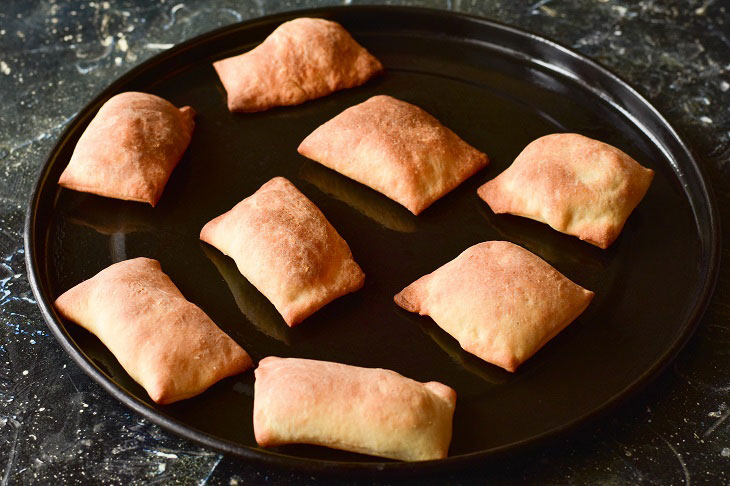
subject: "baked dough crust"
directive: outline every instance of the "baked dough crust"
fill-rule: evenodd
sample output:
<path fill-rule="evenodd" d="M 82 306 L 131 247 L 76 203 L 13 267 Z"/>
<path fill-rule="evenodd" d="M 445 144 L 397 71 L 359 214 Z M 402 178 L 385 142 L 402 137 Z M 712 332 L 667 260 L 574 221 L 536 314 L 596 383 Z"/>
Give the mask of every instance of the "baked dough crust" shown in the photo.
<path fill-rule="evenodd" d="M 388 458 L 409 461 L 441 459 L 447 456 L 452 433 L 452 420 L 457 396 L 454 390 L 438 382 L 420 383 L 389 370 L 364 368 L 323 361 L 292 358 L 267 357 L 260 362 L 256 371 L 253 425 L 257 443 L 265 447 L 296 443 L 306 443 Z"/>
<path fill-rule="evenodd" d="M 276 106 L 294 105 L 327 95 L 337 90 L 359 86 L 383 70 L 382 64 L 364 48 L 358 44 L 344 28 L 336 22 L 315 18 L 299 18 L 282 24 L 257 47 L 241 55 L 217 61 L 213 65 L 227 93 L 228 107 L 231 112 L 254 112 L 266 110 Z"/>
<path fill-rule="evenodd" d="M 145 202 L 156 205 L 171 174 L 189 145 L 194 128 L 195 111 L 189 105 L 179 109 L 164 99 L 150 94 L 134 92 L 125 92 L 110 98 L 101 108 L 80 137 L 68 165 L 59 179 L 59 185 L 74 190 L 118 199 Z"/>
<path fill-rule="evenodd" d="M 131 377 L 145 389 L 152 400 L 159 404 L 167 404 L 198 395 L 223 378 L 240 373 L 253 366 L 250 356 L 217 326 L 200 308 L 186 300 L 171 280 L 162 270 L 158 261 L 146 258 L 136 258 L 111 265 L 93 277 L 75 286 L 56 299 L 55 306 L 61 316 L 81 326 L 98 337 L 112 353 Z"/>
<path fill-rule="evenodd" d="M 365 275 L 354 260 L 348 245 L 327 220 L 320 210 L 289 181 L 282 177 L 274 177 L 251 196 L 242 201 L 229 211 L 207 223 L 200 233 L 200 238 L 234 259 L 240 272 L 263 294 L 270 300 L 291 328 L 333 300 L 362 287 Z"/>
<path fill-rule="evenodd" d="M 486 361 L 512 372 L 581 314 L 592 300 L 594 293 L 572 282 L 543 260 L 523 248 L 505 241 L 488 241 L 470 247 L 453 260 L 411 284 L 394 297 L 396 304 L 408 311 L 430 316 L 443 329 L 458 340 L 463 349 Z"/>
<path fill-rule="evenodd" d="M 511 166 L 494 179 L 477 189 L 479 195 L 495 213 L 508 213 L 526 217 L 542 222 L 561 232 L 572 235 L 604 249 L 611 245 L 619 235 L 628 217 L 644 196 L 652 182 L 654 171 L 642 166 L 628 155 L 613 146 L 577 134 L 561 133 L 542 137 L 529 144 L 515 160 Z"/>
<path fill-rule="evenodd" d="M 302 142 L 298 149 L 299 153 L 374 189 L 406 207 L 409 211 L 417 215 L 438 199 L 456 187 L 488 163 L 487 156 L 469 145 L 421 108 L 385 95 L 378 95 L 348 109 L 319 127 Z"/>

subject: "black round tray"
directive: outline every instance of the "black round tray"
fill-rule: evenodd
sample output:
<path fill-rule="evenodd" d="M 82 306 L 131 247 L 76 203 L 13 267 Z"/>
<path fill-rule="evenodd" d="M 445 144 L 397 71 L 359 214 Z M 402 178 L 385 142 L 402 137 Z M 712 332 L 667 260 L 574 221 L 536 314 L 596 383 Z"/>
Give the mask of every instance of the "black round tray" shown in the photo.
<path fill-rule="evenodd" d="M 126 405 L 168 430 L 227 453 L 269 464 L 314 471 L 424 471 L 454 466 L 532 444 L 594 418 L 646 384 L 675 356 L 694 330 L 710 297 L 718 268 L 719 229 L 714 203 L 699 165 L 667 121 L 630 86 L 597 64 L 553 42 L 496 22 L 441 11 L 387 7 L 348 7 L 289 12 L 219 29 L 170 49 L 128 72 L 89 103 L 63 133 L 41 172 L 28 208 L 25 237 L 28 276 L 42 313 L 64 349 L 95 380 Z M 137 256 L 155 257 L 188 299 L 199 305 L 257 360 L 268 355 L 307 357 L 391 369 L 421 381 L 437 380 L 456 388 L 458 398 L 449 459 L 409 465 L 307 445 L 258 449 L 252 431 L 253 372 L 229 378 L 198 397 L 168 406 L 155 406 L 95 337 L 60 318 L 51 305 L 56 296 L 112 263 Z M 455 257 L 468 246 L 489 239 L 505 239 L 524 246 L 597 295 L 587 312 L 512 375 L 467 354 L 429 319 L 407 313 L 393 305 L 392 296 L 415 279 Z M 364 289 L 333 302 L 294 329 L 288 329 L 273 308 L 237 271 L 232 261 L 197 239 L 201 227 L 277 175 L 286 176 L 319 207 L 346 240 L 367 276 Z M 376 94 L 389 94 L 422 107 L 491 158 L 491 164 L 417 217 L 381 195 L 296 154 L 296 147 L 314 128 L 343 110 Z M 526 144 L 545 133 L 575 131 L 613 144 L 656 171 L 655 181 L 614 245 L 604 251 L 535 222 L 512 216 L 495 216 L 476 195 L 476 188 L 505 169 Z M 102 104 L 112 95 L 129 89 L 150 92 L 198 110 L 197 127 L 187 153 L 174 172 L 157 208 L 60 189 L 56 183 L 81 133 Z M 252 48 L 282 22 L 300 16 L 324 17 L 338 21 L 385 64 L 387 73 L 365 85 L 301 105 L 252 114 L 230 114 L 211 62 Z"/>

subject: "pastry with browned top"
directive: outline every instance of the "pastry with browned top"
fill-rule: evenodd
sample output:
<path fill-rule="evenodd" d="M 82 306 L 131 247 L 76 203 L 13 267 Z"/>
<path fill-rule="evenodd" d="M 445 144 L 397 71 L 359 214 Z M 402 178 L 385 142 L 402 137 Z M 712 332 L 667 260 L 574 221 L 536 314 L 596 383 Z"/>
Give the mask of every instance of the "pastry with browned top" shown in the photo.
<path fill-rule="evenodd" d="M 233 112 L 251 112 L 262 111 L 277 106 L 295 105 L 327 95 L 337 90 L 359 86 L 383 70 L 382 64 L 364 48 L 358 44 L 344 28 L 336 22 L 315 18 L 298 18 L 282 24 L 257 47 L 243 54 L 218 61 L 213 64 L 226 91 L 229 110 Z"/>
<path fill-rule="evenodd" d="M 470 247 L 453 260 L 411 284 L 394 297 L 396 304 L 409 311 L 430 316 L 439 326 L 456 339 L 465 350 L 486 361 L 512 372 L 573 321 L 587 308 L 594 294 L 569 280 L 546 262 L 523 248 L 505 241 L 488 241 Z"/>
<path fill-rule="evenodd" d="M 526 217 L 542 222 L 561 232 L 572 235 L 604 249 L 611 245 L 619 235 L 631 213 L 645 195 L 653 179 L 654 171 L 642 166 L 627 154 L 608 144 L 578 134 L 562 133 L 542 137 L 532 142 L 520 153 L 511 166 L 494 179 L 477 189 L 479 195 L 495 213 L 508 213 Z"/>
<path fill-rule="evenodd" d="M 80 137 L 68 165 L 59 179 L 59 185 L 74 190 L 118 199 L 145 202 L 156 205 L 171 174 L 189 145 L 194 128 L 195 111 L 189 105 L 179 109 L 164 99 L 150 94 L 135 92 L 125 92 L 110 98 L 101 108 Z"/>
<path fill-rule="evenodd" d="M 55 306 L 61 316 L 81 326 L 98 337 L 116 358 L 128 374 L 146 390 L 152 400 L 159 404 L 167 404 L 198 395 L 223 378 L 243 372 L 253 365 L 249 355 L 217 326 L 200 308 L 187 300 L 161 268 L 158 261 L 146 258 L 136 258 L 111 265 L 93 277 L 75 286 L 57 298 Z"/>
<path fill-rule="evenodd" d="M 265 447 L 296 443 L 312 444 L 399 460 L 414 461 L 441 459 L 447 457 L 452 433 L 452 422 L 456 399 L 455 390 L 438 382 L 420 383 L 389 370 L 364 368 L 329 362 L 303 359 L 268 357 L 260 362 L 256 371 L 253 424 L 257 443 Z"/>
<path fill-rule="evenodd" d="M 438 199 L 456 187 L 488 163 L 487 156 L 469 145 L 427 112 L 416 106 L 385 95 L 378 95 L 348 109 L 319 127 L 300 144 L 298 151 L 303 155 L 380 192 L 417 215 Z"/>
<path fill-rule="evenodd" d="M 275 177 L 263 185 L 260 189 L 227 212 L 207 223 L 200 233 L 200 238 L 234 259 L 240 272 L 263 294 L 271 301 L 289 326 L 294 326 L 334 299 L 359 289 L 364 284 L 364 274 L 353 258 L 349 246 L 327 220 L 320 210 L 289 181 L 282 177 Z"/>

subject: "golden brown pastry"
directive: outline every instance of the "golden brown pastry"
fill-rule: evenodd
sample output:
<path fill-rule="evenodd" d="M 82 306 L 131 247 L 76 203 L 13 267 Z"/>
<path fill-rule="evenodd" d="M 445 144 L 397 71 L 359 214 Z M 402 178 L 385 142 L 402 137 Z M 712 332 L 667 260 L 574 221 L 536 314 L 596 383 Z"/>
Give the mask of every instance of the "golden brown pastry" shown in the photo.
<path fill-rule="evenodd" d="M 233 259 L 241 273 L 262 293 L 271 301 L 289 326 L 295 325 L 334 299 L 361 288 L 364 282 L 364 274 L 355 261 L 347 244 L 327 220 L 320 210 L 285 178 L 275 177 L 265 184 L 255 193 L 242 201 L 229 211 L 207 223 L 199 237 Z"/>
<path fill-rule="evenodd" d="M 120 235 L 119 237 L 128 234 L 138 232 L 151 232 L 156 230 L 154 213 L 155 209 L 144 205 L 136 204 L 135 202 L 121 203 L 117 200 L 106 198 L 86 198 L 70 205 L 69 209 L 64 214 L 64 219 L 77 225 L 81 225 L 92 229 L 101 234 L 109 236 Z"/>
<path fill-rule="evenodd" d="M 654 171 L 642 166 L 628 155 L 613 146 L 577 134 L 561 133 L 542 137 L 529 144 L 507 170 L 478 189 L 478 194 L 491 208 L 495 213 L 509 213 L 530 218 L 547 224 L 558 231 L 575 236 L 604 249 L 611 245 L 620 233 L 628 217 L 644 196 L 652 182 Z"/>
<path fill-rule="evenodd" d="M 425 111 L 416 106 L 381 94 L 348 109 L 318 128 L 301 143 L 298 150 L 301 154 L 378 191 L 404 206 L 416 216 L 438 199 L 456 187 L 488 163 L 487 156 L 469 145 Z"/>
<path fill-rule="evenodd" d="M 164 99 L 150 94 L 134 92 L 125 92 L 110 98 L 101 108 L 79 139 L 69 163 L 59 179 L 59 185 L 74 190 L 119 199 L 145 202 L 156 205 L 171 174 L 189 145 L 194 128 L 194 111 L 189 105 L 179 109 Z"/>
<path fill-rule="evenodd" d="M 384 69 L 381 63 L 365 49 L 359 45 L 341 25 L 335 22 L 316 18 L 298 18 L 282 24 L 257 47 L 243 54 L 218 61 L 213 64 L 227 93 L 229 110 L 233 112 L 251 112 L 262 111 L 277 106 L 295 105 L 327 95 L 337 90 L 359 86 Z"/>
<path fill-rule="evenodd" d="M 250 357 L 240 346 L 216 326 L 214 322 L 197 306 L 187 301 L 167 275 L 162 272 L 159 262 L 146 258 L 136 258 L 114 264 L 62 294 L 55 302 L 55 307 L 63 317 L 81 326 L 98 337 L 112 353 L 131 377 L 145 389 L 152 400 L 159 404 L 167 404 L 198 395 L 223 378 L 243 372 L 253 366 Z"/>
<path fill-rule="evenodd" d="M 443 329 L 457 340 L 464 349 L 486 361 L 510 371 L 515 370 L 583 312 L 595 294 L 572 282 L 540 258 L 519 246 L 503 241 L 490 241 L 471 246 L 455 259 L 416 281 L 395 296 L 395 303 L 409 311 L 429 316 Z"/>
<path fill-rule="evenodd" d="M 253 424 L 256 442 L 264 447 L 295 443 L 306 443 L 388 458 L 409 461 L 441 459 L 447 456 L 452 433 L 452 421 L 456 399 L 455 390 L 438 382 L 420 383 L 389 370 L 364 368 L 323 361 L 289 358 L 267 357 L 260 362 L 256 371 Z"/>

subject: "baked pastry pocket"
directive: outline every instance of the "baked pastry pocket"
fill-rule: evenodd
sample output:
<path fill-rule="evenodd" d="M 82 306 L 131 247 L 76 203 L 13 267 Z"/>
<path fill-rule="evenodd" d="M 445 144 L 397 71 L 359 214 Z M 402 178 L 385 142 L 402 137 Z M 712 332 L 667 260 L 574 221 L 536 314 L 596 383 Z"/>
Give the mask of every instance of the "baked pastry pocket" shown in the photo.
<path fill-rule="evenodd" d="M 134 92 L 125 92 L 110 98 L 101 108 L 80 137 L 68 165 L 59 179 L 59 185 L 74 190 L 118 199 L 145 202 L 156 205 L 171 174 L 189 145 L 194 128 L 194 110 L 187 106 L 179 109 L 164 99 L 150 94 Z"/>
<path fill-rule="evenodd" d="M 544 136 L 530 143 L 518 156 L 509 168 L 479 188 L 477 192 L 495 213 L 508 213 L 526 217 L 542 222 L 561 232 L 572 235 L 604 249 L 611 245 L 619 235 L 628 217 L 644 196 L 652 182 L 654 171 L 642 166 L 627 154 L 612 146 L 577 134 L 562 133 Z"/>
<path fill-rule="evenodd" d="M 253 425 L 257 443 L 265 447 L 296 443 L 312 444 L 388 458 L 409 461 L 441 459 L 447 456 L 452 434 L 452 422 L 456 399 L 454 390 L 438 382 L 420 383 L 389 370 L 364 368 L 323 361 L 292 358 L 267 357 L 260 362 L 256 371 Z"/>
<path fill-rule="evenodd" d="M 116 358 L 128 374 L 146 390 L 152 400 L 159 404 L 167 404 L 198 395 L 223 378 L 243 372 L 253 365 L 249 355 L 217 326 L 201 309 L 187 300 L 161 268 L 158 261 L 146 258 L 136 258 L 114 264 L 62 294 L 55 302 L 55 307 L 64 318 L 81 326 L 98 337 Z"/>
<path fill-rule="evenodd" d="M 295 325 L 334 299 L 361 288 L 364 282 L 364 274 L 353 258 L 349 246 L 327 220 L 320 210 L 289 181 L 281 176 L 268 181 L 255 193 L 242 201 L 229 211 L 208 222 L 201 231 L 200 238 L 233 259 L 241 273 L 263 294 L 271 301 L 289 326 Z"/>
<path fill-rule="evenodd" d="M 504 241 L 488 241 L 470 247 L 453 260 L 411 284 L 394 297 L 396 304 L 409 311 L 429 316 L 445 331 L 455 338 L 465 350 L 488 362 L 512 372 L 581 314 L 592 300 L 594 293 L 575 284 L 537 256 L 518 246 Z"/>
<path fill-rule="evenodd" d="M 416 216 L 438 199 L 456 187 L 488 163 L 487 156 L 469 145 L 427 112 L 416 106 L 385 95 L 375 96 L 360 104 L 351 107 L 319 127 L 302 142 L 298 149 L 299 153 L 376 190 L 404 206 Z"/>
<path fill-rule="evenodd" d="M 213 65 L 226 91 L 229 110 L 233 112 L 251 112 L 262 111 L 277 106 L 294 105 L 327 95 L 337 90 L 359 86 L 383 70 L 382 64 L 364 48 L 358 44 L 344 28 L 336 22 L 315 18 L 299 18 L 283 23 L 275 30 L 257 47 L 243 54 L 217 61 Z"/>

